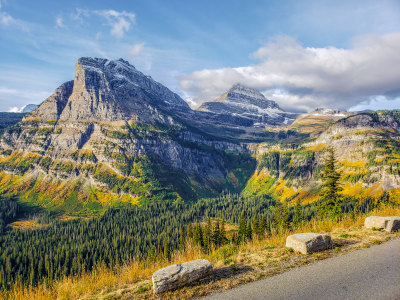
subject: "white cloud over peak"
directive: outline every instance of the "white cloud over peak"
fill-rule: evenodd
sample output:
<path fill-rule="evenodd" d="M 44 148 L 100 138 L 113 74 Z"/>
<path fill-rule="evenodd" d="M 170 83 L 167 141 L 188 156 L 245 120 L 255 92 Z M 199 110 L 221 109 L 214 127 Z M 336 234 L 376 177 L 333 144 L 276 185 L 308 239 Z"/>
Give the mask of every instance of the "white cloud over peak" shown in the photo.
<path fill-rule="evenodd" d="M 110 26 L 111 26 L 111 30 L 110 33 L 114 36 L 118 38 L 122 38 L 126 32 L 130 29 L 131 24 L 135 21 L 135 14 L 133 13 L 128 12 L 124 11 L 120 12 L 113 10 L 96 10 L 95 13 L 96 14 L 105 18 Z"/>
<path fill-rule="evenodd" d="M 353 46 L 349 49 L 330 47 L 319 48 L 305 47 L 291 37 L 281 36 L 273 39 L 250 56 L 259 62 L 249 66 L 233 68 L 213 69 L 204 69 L 179 78 L 181 87 L 185 92 L 190 93 L 198 104 L 206 100 L 213 99 L 236 83 L 240 83 L 263 91 L 267 97 L 277 101 L 283 108 L 295 110 L 309 110 L 319 107 L 349 108 L 374 96 L 380 95 L 389 99 L 394 96 L 400 95 L 400 33 L 395 33 L 380 36 L 376 35 L 366 35 L 358 37 L 353 41 Z"/>
<path fill-rule="evenodd" d="M 20 108 L 18 107 L 11 107 L 6 111 L 9 112 L 14 112 L 15 113 L 20 112 Z"/>
<path fill-rule="evenodd" d="M 107 10 L 90 10 L 77 8 L 73 14 L 71 14 L 71 18 L 82 23 L 84 22 L 85 18 L 88 18 L 92 16 L 99 16 L 106 21 L 105 25 L 111 27 L 110 34 L 119 39 L 123 37 L 129 30 L 131 26 L 135 21 L 136 16 L 133 12 L 120 11 L 122 12 L 111 9 Z"/>
<path fill-rule="evenodd" d="M 136 43 L 138 44 L 134 44 L 132 48 L 130 48 L 128 52 L 130 56 L 134 57 L 140 54 L 143 50 L 145 43 Z"/>

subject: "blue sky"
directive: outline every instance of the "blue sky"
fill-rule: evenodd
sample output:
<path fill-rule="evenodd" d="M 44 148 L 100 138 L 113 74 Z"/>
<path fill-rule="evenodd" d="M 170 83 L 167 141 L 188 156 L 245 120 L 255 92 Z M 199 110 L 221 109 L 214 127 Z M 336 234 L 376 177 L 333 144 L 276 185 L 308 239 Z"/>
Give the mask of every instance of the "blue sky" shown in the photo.
<path fill-rule="evenodd" d="M 75 61 L 82 56 L 106 57 L 112 59 L 124 58 L 144 73 L 148 74 L 182 96 L 194 106 L 215 97 L 237 82 L 259 89 L 269 98 L 275 100 L 284 108 L 290 110 L 310 110 L 320 106 L 350 109 L 400 108 L 400 7 L 400 1 L 194 1 L 34 1 L 0 0 L 0 110 L 5 111 L 31 103 L 40 103 L 62 83 L 73 78 Z"/>

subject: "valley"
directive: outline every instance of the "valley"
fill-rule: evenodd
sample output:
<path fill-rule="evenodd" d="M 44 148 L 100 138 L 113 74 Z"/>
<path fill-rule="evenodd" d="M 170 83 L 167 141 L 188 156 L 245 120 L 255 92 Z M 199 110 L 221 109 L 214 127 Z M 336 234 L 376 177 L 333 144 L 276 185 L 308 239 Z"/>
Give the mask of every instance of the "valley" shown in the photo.
<path fill-rule="evenodd" d="M 74 79 L 63 84 L 38 106 L 26 114 L 4 115 L 0 138 L 0 224 L 1 268 L 0 287 L 4 295 L 12 295 L 12 289 L 30 298 L 28 288 L 56 287 L 59 282 L 100 271 L 106 273 L 123 266 L 139 264 L 146 275 L 145 266 L 164 265 L 172 261 L 214 255 L 229 248 L 250 247 L 265 240 L 282 239 L 285 233 L 315 226 L 333 225 L 327 216 L 320 216 L 321 194 L 325 178 L 327 153 L 333 152 L 335 166 L 340 178 L 340 210 L 337 222 L 359 223 L 362 217 L 375 212 L 397 211 L 400 204 L 400 110 L 384 110 L 369 112 L 350 112 L 328 109 L 320 109 L 304 114 L 285 111 L 258 91 L 240 84 L 235 85 L 216 100 L 205 102 L 194 111 L 182 98 L 140 71 L 123 59 L 115 60 L 85 57 L 77 60 Z M 227 260 L 229 255 L 223 259 L 227 268 L 236 268 L 236 262 Z"/>

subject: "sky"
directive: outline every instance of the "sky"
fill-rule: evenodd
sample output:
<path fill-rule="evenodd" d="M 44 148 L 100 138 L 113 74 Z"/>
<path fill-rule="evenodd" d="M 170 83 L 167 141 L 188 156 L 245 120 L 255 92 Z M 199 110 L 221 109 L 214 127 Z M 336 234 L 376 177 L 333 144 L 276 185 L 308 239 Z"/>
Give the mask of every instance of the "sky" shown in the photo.
<path fill-rule="evenodd" d="M 310 111 L 319 107 L 353 110 L 400 108 L 400 1 L 339 0 L 335 1 L 284 1 L 190 0 L 104 1 L 82 1 L 0 0 L 0 111 L 15 111 L 28 103 L 40 104 L 63 82 L 73 79 L 76 60 L 84 56 L 126 59 L 138 69 L 176 92 L 194 108 L 203 102 L 214 99 L 237 83 L 258 89 L 269 99 L 274 100 L 284 109 L 290 111 Z"/>

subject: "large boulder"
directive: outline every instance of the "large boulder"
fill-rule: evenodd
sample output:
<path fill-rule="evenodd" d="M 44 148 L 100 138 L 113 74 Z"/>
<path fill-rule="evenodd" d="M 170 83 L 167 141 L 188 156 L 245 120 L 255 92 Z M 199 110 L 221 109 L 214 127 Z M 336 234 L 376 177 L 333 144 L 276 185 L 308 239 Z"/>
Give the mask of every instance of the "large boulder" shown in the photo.
<path fill-rule="evenodd" d="M 288 236 L 286 240 L 286 247 L 289 247 L 304 254 L 308 254 L 314 252 L 330 249 L 332 247 L 331 238 L 330 236 L 325 234 L 309 233 L 299 233 L 301 234 L 296 234 Z"/>
<path fill-rule="evenodd" d="M 364 227 L 369 228 L 383 229 L 388 232 L 396 231 L 396 230 L 400 229 L 400 217 L 396 216 L 387 217 L 375 216 L 370 216 L 365 219 Z"/>
<path fill-rule="evenodd" d="M 180 264 L 172 265 L 156 271 L 152 277 L 154 293 L 159 294 L 168 291 L 176 289 L 184 286 L 188 284 L 205 278 L 209 276 L 213 273 L 213 269 L 212 265 L 208 260 L 202 259 L 191 261 Z"/>

